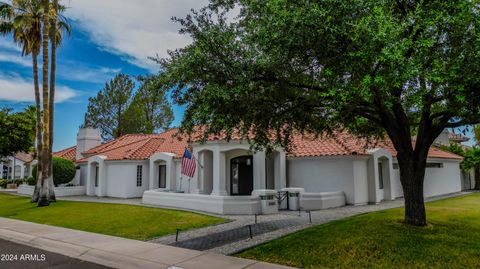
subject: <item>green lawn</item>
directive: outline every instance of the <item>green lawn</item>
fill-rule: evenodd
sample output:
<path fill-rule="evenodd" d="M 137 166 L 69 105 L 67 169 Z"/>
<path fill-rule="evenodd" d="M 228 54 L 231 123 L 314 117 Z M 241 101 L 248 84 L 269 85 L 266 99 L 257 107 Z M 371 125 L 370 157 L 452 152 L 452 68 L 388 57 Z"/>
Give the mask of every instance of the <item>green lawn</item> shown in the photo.
<path fill-rule="evenodd" d="M 129 205 L 96 203 L 61 201 L 54 203 L 47 207 L 37 208 L 35 204 L 31 204 L 28 197 L 24 197 L 6 194 L 0 194 L 0 217 L 4 217 L 51 225 L 104 234 L 140 240 L 144 240 L 173 233 L 179 228 L 185 230 L 224 222 L 225 220 L 220 218 L 183 211 L 163 209 Z"/>
<path fill-rule="evenodd" d="M 402 225 L 404 209 L 394 209 L 367 214 L 316 226 L 267 243 L 237 255 L 241 257 L 305 268 L 480 268 L 480 193 L 427 203 L 427 218 L 429 226 L 421 228 Z"/>

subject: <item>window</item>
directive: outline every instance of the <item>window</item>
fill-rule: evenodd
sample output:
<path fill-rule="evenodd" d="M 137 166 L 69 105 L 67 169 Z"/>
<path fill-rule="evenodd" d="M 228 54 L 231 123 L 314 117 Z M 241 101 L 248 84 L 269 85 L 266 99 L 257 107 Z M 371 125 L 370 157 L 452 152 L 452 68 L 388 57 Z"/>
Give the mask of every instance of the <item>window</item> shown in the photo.
<path fill-rule="evenodd" d="M 379 179 L 379 189 L 383 189 L 384 188 L 383 175 L 383 170 L 382 163 L 378 163 L 378 167 Z"/>
<path fill-rule="evenodd" d="M 98 187 L 99 179 L 98 181 L 99 173 L 99 168 L 97 165 L 95 168 L 95 187 Z"/>
<path fill-rule="evenodd" d="M 141 187 L 142 185 L 142 172 L 143 168 L 142 165 L 138 165 L 137 168 L 136 187 Z"/>
<path fill-rule="evenodd" d="M 426 168 L 443 168 L 443 163 L 427 163 L 426 166 Z"/>

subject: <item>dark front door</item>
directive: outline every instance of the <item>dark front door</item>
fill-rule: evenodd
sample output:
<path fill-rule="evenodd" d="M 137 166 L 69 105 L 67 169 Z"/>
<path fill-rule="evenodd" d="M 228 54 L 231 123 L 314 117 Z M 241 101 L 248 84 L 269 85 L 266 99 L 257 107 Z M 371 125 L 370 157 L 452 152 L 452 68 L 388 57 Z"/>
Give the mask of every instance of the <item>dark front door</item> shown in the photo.
<path fill-rule="evenodd" d="M 252 156 L 241 156 L 231 160 L 231 179 L 230 183 L 231 191 L 231 195 L 250 195 L 253 190 L 253 160 Z"/>
<path fill-rule="evenodd" d="M 159 165 L 159 172 L 158 170 L 159 178 L 159 188 L 166 188 L 166 165 Z"/>

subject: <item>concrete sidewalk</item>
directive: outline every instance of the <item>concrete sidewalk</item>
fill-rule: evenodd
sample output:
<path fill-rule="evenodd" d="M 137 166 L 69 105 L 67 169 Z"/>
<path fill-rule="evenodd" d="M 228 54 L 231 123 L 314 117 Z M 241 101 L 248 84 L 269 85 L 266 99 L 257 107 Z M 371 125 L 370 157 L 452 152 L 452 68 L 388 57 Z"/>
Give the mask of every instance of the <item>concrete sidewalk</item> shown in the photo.
<path fill-rule="evenodd" d="M 0 238 L 3 239 L 71 257 L 81 260 L 114 268 L 168 268 L 201 269 L 222 268 L 274 269 L 290 268 L 288 267 L 245 259 L 198 251 L 179 248 L 163 245 L 86 232 L 10 219 L 0 218 Z"/>

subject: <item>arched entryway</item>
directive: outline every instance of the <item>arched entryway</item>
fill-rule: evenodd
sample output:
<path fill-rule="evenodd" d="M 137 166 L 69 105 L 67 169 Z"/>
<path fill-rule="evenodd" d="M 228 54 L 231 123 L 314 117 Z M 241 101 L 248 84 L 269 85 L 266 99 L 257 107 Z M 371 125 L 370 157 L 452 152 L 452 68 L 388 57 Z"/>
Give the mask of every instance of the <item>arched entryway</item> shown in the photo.
<path fill-rule="evenodd" d="M 251 195 L 253 188 L 253 157 L 245 155 L 230 159 L 230 195 Z"/>

